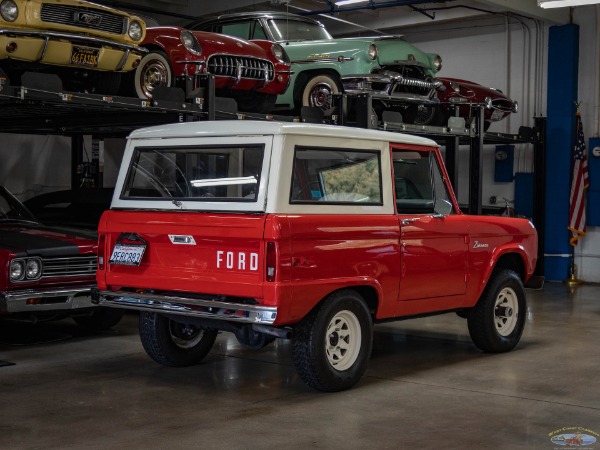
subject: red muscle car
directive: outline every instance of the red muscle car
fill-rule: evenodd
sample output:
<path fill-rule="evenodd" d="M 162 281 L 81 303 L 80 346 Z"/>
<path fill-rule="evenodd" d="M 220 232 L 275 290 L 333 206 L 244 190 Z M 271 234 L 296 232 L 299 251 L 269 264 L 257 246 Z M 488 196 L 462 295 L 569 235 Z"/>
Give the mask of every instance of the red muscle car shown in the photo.
<path fill-rule="evenodd" d="M 95 284 L 95 274 L 97 261 L 97 241 L 94 233 L 47 227 L 39 223 L 33 215 L 5 187 L 0 187 L 0 318 L 7 317 L 15 319 L 35 321 L 57 319 L 72 317 L 81 326 L 94 330 L 106 329 L 116 324 L 122 316 L 122 312 L 94 306 L 91 302 L 90 295 L 91 289 Z"/>
<path fill-rule="evenodd" d="M 433 106 L 424 104 L 417 107 L 415 118 L 405 118 L 406 121 L 422 125 L 430 125 L 445 126 L 449 118 L 455 115 L 455 108 L 458 108 L 458 116 L 467 119 L 473 118 L 473 107 L 484 106 L 484 131 L 488 129 L 493 122 L 500 121 L 510 114 L 518 112 L 518 104 L 502 93 L 499 89 L 489 88 L 474 82 L 460 79 L 439 77 L 437 79 L 441 84 L 437 92 L 437 97 L 440 103 Z"/>
<path fill-rule="evenodd" d="M 141 98 L 151 98 L 157 86 L 177 86 L 189 90 L 185 85 L 187 77 L 192 77 L 195 84 L 191 88 L 196 89 L 198 81 L 196 75 L 205 74 L 215 74 L 215 82 L 218 95 L 236 98 L 240 110 L 265 113 L 270 111 L 274 105 L 277 95 L 285 91 L 289 84 L 291 75 L 289 58 L 280 44 L 259 40 L 250 41 L 214 33 L 187 30 L 179 27 L 163 26 L 147 27 L 146 37 L 140 45 L 149 51 L 135 71 L 133 83 L 137 96 Z"/>

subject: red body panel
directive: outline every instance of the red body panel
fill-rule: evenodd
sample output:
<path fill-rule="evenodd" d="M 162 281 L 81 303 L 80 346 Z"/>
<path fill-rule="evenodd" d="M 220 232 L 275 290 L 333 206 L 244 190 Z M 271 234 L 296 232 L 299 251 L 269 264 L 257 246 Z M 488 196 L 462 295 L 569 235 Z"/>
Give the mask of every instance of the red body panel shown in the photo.
<path fill-rule="evenodd" d="M 253 90 L 268 94 L 280 94 L 287 89 L 290 66 L 279 61 L 263 45 L 230 36 L 207 32 L 193 31 L 201 46 L 202 50 L 201 55 L 197 55 L 187 50 L 182 43 L 180 37 L 183 28 L 166 26 L 147 27 L 146 37 L 140 45 L 149 49 L 156 48 L 161 49 L 168 57 L 175 77 L 180 77 L 197 73 L 197 66 L 201 64 L 201 73 L 206 73 L 206 63 L 211 55 L 217 54 L 222 55 L 247 56 L 271 61 L 274 65 L 275 71 L 274 79 L 266 84 L 261 80 L 242 79 L 238 81 L 233 77 L 215 76 L 215 85 L 216 89 Z"/>
<path fill-rule="evenodd" d="M 485 104 L 486 98 L 490 98 L 495 109 L 484 109 L 484 118 L 488 121 L 492 120 L 492 116 L 497 110 L 495 120 L 501 120 L 513 112 L 514 102 L 500 91 L 483 86 L 477 83 L 461 79 L 438 77 L 437 79 L 443 83 L 445 90 L 439 90 L 437 96 L 441 103 L 442 108 L 450 114 L 453 109 L 453 105 L 459 105 L 459 116 L 467 118 L 471 117 L 471 108 L 470 104 Z M 457 93 L 452 86 L 459 86 L 460 92 Z M 458 103 L 455 99 L 459 99 Z M 464 102 L 463 105 L 460 101 Z"/>
<path fill-rule="evenodd" d="M 121 232 L 135 232 L 149 243 L 140 266 L 133 266 L 106 264 L 104 269 L 97 272 L 97 281 L 100 289 L 106 289 L 107 285 L 118 288 L 126 287 L 258 298 L 262 298 L 262 284 L 264 277 L 262 236 L 264 229 L 265 216 L 257 216 L 226 214 L 218 215 L 208 213 L 186 212 L 130 212 L 106 211 L 100 221 L 99 233 L 106 233 L 104 253 L 107 262 Z M 197 245 L 172 244 L 168 234 L 193 236 Z"/>
<path fill-rule="evenodd" d="M 96 273 L 99 289 L 148 289 L 253 298 L 261 305 L 279 307 L 275 326 L 297 322 L 330 293 L 342 288 L 361 287 L 373 291 L 377 304 L 376 319 L 382 319 L 420 314 L 472 306 L 477 302 L 496 260 L 508 249 L 521 255 L 526 265 L 526 279 L 532 275 L 536 260 L 528 260 L 527 254 L 535 254 L 534 230 L 526 220 L 460 215 L 447 216 L 443 219 L 426 216 L 402 226 L 404 216 L 316 215 L 262 215 L 258 216 L 188 212 L 133 212 L 107 211 L 101 220 L 99 232 L 107 234 L 105 254 L 107 260 L 119 233 L 135 231 L 148 242 L 147 252 L 139 267 L 109 265 Z M 267 242 L 277 243 L 277 276 L 275 282 L 265 282 L 264 250 Z M 197 246 L 173 245 L 167 234 L 194 236 Z M 256 266 L 249 267 L 250 255 L 257 254 Z"/>

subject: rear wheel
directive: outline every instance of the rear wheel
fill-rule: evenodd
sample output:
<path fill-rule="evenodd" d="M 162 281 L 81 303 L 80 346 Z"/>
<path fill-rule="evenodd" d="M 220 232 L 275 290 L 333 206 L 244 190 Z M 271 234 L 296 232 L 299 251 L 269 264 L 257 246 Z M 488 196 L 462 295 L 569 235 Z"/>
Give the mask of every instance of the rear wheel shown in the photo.
<path fill-rule="evenodd" d="M 358 382 L 366 370 L 372 349 L 372 319 L 364 300 L 358 293 L 352 290 L 344 290 L 333 294 L 314 310 L 295 328 L 292 343 L 292 356 L 298 373 L 302 380 L 311 387 L 323 391 L 340 391 L 351 387 Z"/>
<path fill-rule="evenodd" d="M 445 126 L 447 122 L 447 119 L 442 110 L 438 105 L 432 105 L 421 104 L 417 105 L 413 105 L 407 108 L 405 115 L 405 122 L 420 125 Z"/>
<path fill-rule="evenodd" d="M 175 367 L 182 367 L 194 365 L 201 362 L 211 349 L 217 336 L 217 331 L 200 328 L 190 324 L 186 324 L 174 321 L 157 313 L 141 312 L 139 320 L 139 326 L 140 336 L 144 349 L 153 360 L 163 365 Z"/>
<path fill-rule="evenodd" d="M 517 345 L 524 330 L 526 310 L 526 299 L 523 285 L 519 277 L 513 270 L 500 270 L 492 275 L 478 303 L 470 312 L 468 316 L 468 326 L 470 335 L 475 345 L 483 351 L 496 353 L 509 351 Z"/>
<path fill-rule="evenodd" d="M 144 56 L 139 65 L 135 70 L 134 79 L 134 84 L 136 95 L 140 98 L 152 99 L 154 90 L 159 86 L 171 87 L 173 83 L 173 75 L 171 67 L 165 53 L 159 50 L 155 50 Z"/>

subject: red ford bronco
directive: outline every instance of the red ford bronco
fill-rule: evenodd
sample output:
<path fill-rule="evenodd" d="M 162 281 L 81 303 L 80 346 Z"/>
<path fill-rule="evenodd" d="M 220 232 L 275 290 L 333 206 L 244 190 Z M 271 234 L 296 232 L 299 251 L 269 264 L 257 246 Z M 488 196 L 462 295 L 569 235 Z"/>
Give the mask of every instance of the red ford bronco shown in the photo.
<path fill-rule="evenodd" d="M 532 275 L 537 261 L 537 235 L 534 226 L 526 219 L 463 215 L 459 209 L 437 145 L 432 140 L 396 133 L 313 124 L 237 121 L 220 121 L 167 125 L 136 131 L 129 138 L 111 207 L 100 220 L 96 304 L 140 311 L 139 330 L 144 349 L 157 362 L 171 367 L 198 364 L 210 350 L 219 331 L 232 331 L 240 342 L 259 349 L 277 337 L 291 340 L 292 357 L 300 377 L 311 387 L 327 392 L 351 388 L 366 371 L 372 348 L 373 325 L 379 321 L 452 311 L 466 318 L 473 343 L 485 352 L 509 351 L 519 343 L 526 319 L 524 284 Z"/>

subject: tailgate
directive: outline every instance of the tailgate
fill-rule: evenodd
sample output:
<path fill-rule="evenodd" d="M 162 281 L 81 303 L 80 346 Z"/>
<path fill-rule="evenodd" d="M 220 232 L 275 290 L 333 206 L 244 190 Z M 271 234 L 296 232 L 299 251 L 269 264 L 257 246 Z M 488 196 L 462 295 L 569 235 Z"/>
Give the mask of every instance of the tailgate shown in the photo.
<path fill-rule="evenodd" d="M 99 287 L 109 286 L 113 289 L 132 288 L 257 298 L 262 297 L 263 269 L 263 233 L 266 215 L 259 214 L 238 214 L 171 211 L 127 211 L 111 210 L 106 212 L 100 223 L 99 233 L 105 234 L 104 249 L 105 270 L 98 272 Z M 139 265 L 135 265 L 135 255 L 140 253 L 143 246 L 143 253 Z M 129 251 L 134 257 L 125 257 Z"/>

